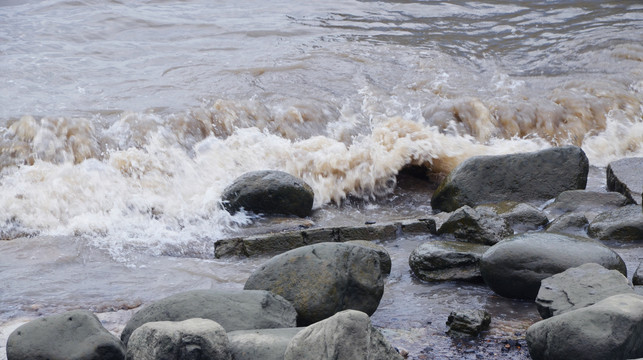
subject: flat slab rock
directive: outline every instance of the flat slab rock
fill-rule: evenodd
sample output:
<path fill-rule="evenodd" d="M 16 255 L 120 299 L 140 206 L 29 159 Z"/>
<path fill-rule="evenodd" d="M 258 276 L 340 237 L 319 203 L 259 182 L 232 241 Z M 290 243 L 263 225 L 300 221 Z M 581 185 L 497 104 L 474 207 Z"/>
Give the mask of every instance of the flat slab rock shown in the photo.
<path fill-rule="evenodd" d="M 571 213 L 582 214 L 589 220 L 593 220 L 598 214 L 632 204 L 632 200 L 621 194 L 613 191 L 609 192 L 600 192 L 581 190 L 571 190 L 560 193 L 553 202 L 544 209 L 555 217 L 564 214 Z"/>
<path fill-rule="evenodd" d="M 588 235 L 601 240 L 613 240 L 629 242 L 639 242 L 643 241 L 643 211 L 639 205 L 629 205 L 600 214 L 591 222 L 588 228 Z"/>
<path fill-rule="evenodd" d="M 607 190 L 620 192 L 634 202 L 640 205 L 642 203 L 643 181 L 643 157 L 638 157 L 636 158 L 627 158 L 618 160 L 610 163 L 607 168 L 606 172 L 607 180 Z"/>
<path fill-rule="evenodd" d="M 422 280 L 429 281 L 451 281 L 455 280 L 472 281 L 477 281 L 481 280 L 481 276 L 479 266 L 479 261 L 482 255 L 490 246 L 463 242 L 441 241 L 434 241 L 421 244 L 415 249 L 414 249 L 409 257 L 409 265 L 415 276 Z"/>

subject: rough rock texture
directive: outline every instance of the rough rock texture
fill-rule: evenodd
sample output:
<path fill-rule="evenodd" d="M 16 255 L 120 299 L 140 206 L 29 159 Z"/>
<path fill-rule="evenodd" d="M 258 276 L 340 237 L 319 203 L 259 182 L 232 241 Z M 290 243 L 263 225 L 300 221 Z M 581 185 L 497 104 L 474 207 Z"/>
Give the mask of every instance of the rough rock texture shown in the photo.
<path fill-rule="evenodd" d="M 110 360 L 125 359 L 125 348 L 120 340 L 106 330 L 96 316 L 88 311 L 77 310 L 57 315 L 40 318 L 20 326 L 9 336 L 6 347 L 7 360 L 30 360 L 34 359 L 65 360 L 69 359 L 88 360 Z"/>
<path fill-rule="evenodd" d="M 621 193 L 637 204 L 641 204 L 642 200 L 643 184 L 643 157 L 639 157 L 637 158 L 627 158 L 618 160 L 610 163 L 607 168 L 606 172 L 607 180 L 607 186 L 608 190 Z"/>
<path fill-rule="evenodd" d="M 453 280 L 476 281 L 481 279 L 479 267 L 479 261 L 482 255 L 490 246 L 461 242 L 437 241 L 424 243 L 415 248 L 409 257 L 409 265 L 415 276 L 426 281 L 449 281 Z"/>
<path fill-rule="evenodd" d="M 380 259 L 380 263 L 382 272 L 382 274 L 386 275 L 390 274 L 392 266 L 392 262 L 389 254 L 385 247 L 376 244 L 370 241 L 362 240 L 353 240 L 346 243 L 361 246 L 376 252 Z"/>
<path fill-rule="evenodd" d="M 632 282 L 635 285 L 643 285 L 643 262 L 641 262 L 638 266 L 633 275 Z"/>
<path fill-rule="evenodd" d="M 486 311 L 480 310 L 471 310 L 467 311 L 457 311 L 451 312 L 446 323 L 449 328 L 447 332 L 449 335 L 457 337 L 468 336 L 477 336 L 480 332 L 488 327 L 491 321 L 491 317 Z"/>
<path fill-rule="evenodd" d="M 379 255 L 371 249 L 346 243 L 321 243 L 292 250 L 272 258 L 252 273 L 245 285 L 244 289 L 255 289 L 268 290 L 283 297 L 292 303 L 297 311 L 299 325 L 304 326 L 327 318 L 342 310 L 351 309 L 362 311 L 370 315 L 376 310 L 383 294 L 384 286 Z"/>
<path fill-rule="evenodd" d="M 368 316 L 364 313 L 352 310 L 347 310 L 338 313 L 332 317 L 309 326 L 297 334 L 287 347 L 284 358 L 286 360 L 385 360 L 403 360 L 402 356 L 389 344 L 378 330 L 373 327 Z"/>
<path fill-rule="evenodd" d="M 516 233 L 525 232 L 525 231 L 538 229 L 545 225 L 549 222 L 548 218 L 544 213 L 533 206 L 525 203 L 520 203 L 511 201 L 501 202 L 503 203 L 483 205 L 476 207 L 476 210 L 488 209 L 497 214 L 509 224 Z"/>
<path fill-rule="evenodd" d="M 195 318 L 179 322 L 162 321 L 158 322 L 149 322 L 136 329 L 131 335 L 127 347 L 127 359 L 144 360 L 185 360 L 189 359 L 200 360 L 212 359 L 221 360 L 232 360 L 227 334 L 222 326 L 211 320 Z"/>
<path fill-rule="evenodd" d="M 619 208 L 631 204 L 632 201 L 620 193 L 614 192 L 598 192 L 582 190 L 571 190 L 563 192 L 557 196 L 554 202 L 548 205 L 545 209 L 547 212 L 557 216 L 568 213 L 573 213 L 582 214 L 590 220 L 600 213 Z"/>
<path fill-rule="evenodd" d="M 313 189 L 302 180 L 282 171 L 266 171 L 248 172 L 238 178 L 223 191 L 222 202 L 225 209 L 233 213 L 242 209 L 259 214 L 274 214 L 295 215 L 303 217 L 311 214 L 314 197 Z"/>
<path fill-rule="evenodd" d="M 611 296 L 624 293 L 634 293 L 633 288 L 626 277 L 616 270 L 609 270 L 600 265 L 593 263 L 588 263 L 577 267 L 568 269 L 563 272 L 542 280 L 538 294 L 535 301 L 540 314 L 544 319 L 574 310 L 592 305 Z"/>
<path fill-rule="evenodd" d="M 586 235 L 586 229 L 589 224 L 588 219 L 582 214 L 570 213 L 561 216 L 553 221 L 547 226 L 546 231 L 551 232 L 575 235 Z"/>
<path fill-rule="evenodd" d="M 484 209 L 476 210 L 468 206 L 465 206 L 456 210 L 442 225 L 439 229 L 437 234 L 452 234 L 455 238 L 469 242 L 492 245 L 506 237 L 512 235 L 513 231 L 508 222 L 497 215 L 492 211 L 488 209 Z"/>
<path fill-rule="evenodd" d="M 643 213 L 641 207 L 637 205 L 629 205 L 621 208 L 603 213 L 597 216 L 590 224 L 588 230 L 588 234 L 592 237 L 604 240 L 633 241 L 643 241 Z"/>
<path fill-rule="evenodd" d="M 505 201 L 543 200 L 553 198 L 563 191 L 577 189 L 585 189 L 589 167 L 589 162 L 584 152 L 579 147 L 571 146 L 566 147 L 552 148 L 537 152 L 495 156 L 481 156 L 473 157 L 464 161 L 451 172 L 434 193 L 431 201 L 432 207 L 444 211 L 453 211 L 465 205 L 474 206 L 489 203 L 497 203 Z"/>
<path fill-rule="evenodd" d="M 131 334 L 135 329 L 148 322 L 165 321 L 180 321 L 195 318 L 211 319 L 221 325 L 227 331 L 272 328 L 294 327 L 296 323 L 296 312 L 292 305 L 283 298 L 267 291 L 247 291 L 225 292 L 210 290 L 196 290 L 173 295 L 153 303 L 136 312 L 126 325 L 120 337 L 126 345 Z"/>
<path fill-rule="evenodd" d="M 286 348 L 294 336 L 305 328 L 284 328 L 280 329 L 244 330 L 229 332 L 228 336 L 233 359 L 236 360 L 283 360 Z"/>
<path fill-rule="evenodd" d="M 579 266 L 591 262 L 599 264 L 609 269 L 616 269 L 626 276 L 626 265 L 619 255 L 609 248 L 594 240 L 566 235 L 546 233 L 525 233 L 511 237 L 493 246 L 484 253 L 480 261 L 480 268 L 482 276 L 485 282 L 493 291 L 502 296 L 512 298 L 535 299 L 540 287 L 541 280 L 570 268 Z"/>
<path fill-rule="evenodd" d="M 573 311 L 538 322 L 527 329 L 526 338 L 530 354 L 533 360 L 566 360 L 571 359 L 604 360 L 634 359 L 643 357 L 643 296 L 631 294 L 623 294 L 613 296 L 591 306 Z"/>

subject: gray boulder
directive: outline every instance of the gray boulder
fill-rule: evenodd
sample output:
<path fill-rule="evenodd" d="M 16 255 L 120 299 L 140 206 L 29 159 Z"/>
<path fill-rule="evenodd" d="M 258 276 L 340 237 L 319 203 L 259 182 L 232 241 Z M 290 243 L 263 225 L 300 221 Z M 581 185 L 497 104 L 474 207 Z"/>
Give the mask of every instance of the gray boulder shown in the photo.
<path fill-rule="evenodd" d="M 556 196 L 563 191 L 577 189 L 585 189 L 589 167 L 589 162 L 584 152 L 579 147 L 571 146 L 566 147 L 552 148 L 532 153 L 526 153 L 496 156 L 478 156 L 465 160 L 453 170 L 435 191 L 431 200 L 432 208 L 444 211 L 453 211 L 465 205 L 474 206 L 490 203 L 497 203 L 505 201 L 547 200 Z"/>
<path fill-rule="evenodd" d="M 544 213 L 533 206 L 525 203 L 521 203 L 510 201 L 500 203 L 476 206 L 476 210 L 481 211 L 481 209 L 488 209 L 496 213 L 510 225 L 514 232 L 518 233 L 541 228 L 549 222 L 548 218 Z"/>
<path fill-rule="evenodd" d="M 643 357 L 643 296 L 631 294 L 621 294 L 610 297 L 591 306 L 565 313 L 536 323 L 527 329 L 526 338 L 532 360 L 566 360 L 570 359 L 607 360 L 633 359 Z"/>
<path fill-rule="evenodd" d="M 604 240 L 633 241 L 643 241 L 643 213 L 640 206 L 636 205 L 629 205 L 618 209 L 602 213 L 595 218 L 590 224 L 588 230 L 588 234 L 592 237 Z"/>
<path fill-rule="evenodd" d="M 347 310 L 338 313 L 332 317 L 309 326 L 297 334 L 288 345 L 285 353 L 284 360 L 352 360 L 356 359 L 365 360 L 402 360 L 403 358 L 386 340 L 380 332 L 371 325 L 370 318 L 365 313 L 353 310 Z"/>
<path fill-rule="evenodd" d="M 384 287 L 379 255 L 372 250 L 362 246 L 346 243 L 320 243 L 295 249 L 272 258 L 251 274 L 244 287 L 248 290 L 257 289 L 271 291 L 285 298 L 293 304 L 298 314 L 298 325 L 304 326 L 327 318 L 342 310 L 351 309 L 362 311 L 370 315 L 375 312 L 383 295 Z"/>
<path fill-rule="evenodd" d="M 422 280 L 429 281 L 449 281 L 453 280 L 476 281 L 481 280 L 479 265 L 479 261 L 482 255 L 490 246 L 461 242 L 437 241 L 420 244 L 416 249 L 414 249 L 409 257 L 409 265 L 415 276 Z"/>
<path fill-rule="evenodd" d="M 7 360 L 29 360 L 38 359 L 61 360 L 75 359 L 82 360 L 118 360 L 125 359 L 125 348 L 120 340 L 104 328 L 98 318 L 92 313 L 88 311 L 77 310 L 61 314 L 36 319 L 21 326 L 11 333 L 6 343 Z"/>
<path fill-rule="evenodd" d="M 374 251 L 378 255 L 380 259 L 380 264 L 383 275 L 389 275 L 391 271 L 392 267 L 392 263 L 389 252 L 383 246 L 375 244 L 371 241 L 363 240 L 352 240 L 345 243 L 361 246 Z"/>
<path fill-rule="evenodd" d="M 513 234 L 513 231 L 508 222 L 497 215 L 491 210 L 483 208 L 479 210 L 474 209 L 468 206 L 464 206 L 454 211 L 451 215 L 442 225 L 438 231 L 438 235 L 447 234 L 452 234 L 455 238 L 469 242 L 489 245 L 493 245 L 502 239 Z"/>
<path fill-rule="evenodd" d="M 574 235 L 586 235 L 586 230 L 589 223 L 588 219 L 582 214 L 573 213 L 569 213 L 561 216 L 553 221 L 547 226 L 546 231 L 551 232 Z"/>
<path fill-rule="evenodd" d="M 539 312 L 543 319 L 562 314 L 574 310 L 592 305 L 611 296 L 624 293 L 634 293 L 633 288 L 626 277 L 616 270 L 609 270 L 600 265 L 593 263 L 588 263 L 577 267 L 568 269 L 560 273 L 542 280 L 538 294 L 535 301 Z"/>
<path fill-rule="evenodd" d="M 246 291 L 224 292 L 212 290 L 196 290 L 173 295 L 155 302 L 135 313 L 126 325 L 121 335 L 122 340 L 126 345 L 131 334 L 135 329 L 148 322 L 167 321 L 181 321 L 193 318 L 200 318 L 212 320 L 221 325 L 226 331 L 271 328 L 295 327 L 296 323 L 296 312 L 292 305 L 282 297 L 266 291 Z"/>
<path fill-rule="evenodd" d="M 643 262 L 641 262 L 638 266 L 633 275 L 632 282 L 635 285 L 643 285 Z"/>
<path fill-rule="evenodd" d="M 592 262 L 599 264 L 609 269 L 616 269 L 626 276 L 626 266 L 621 257 L 611 249 L 594 240 L 566 235 L 546 232 L 544 233 L 525 233 L 511 237 L 493 246 L 482 255 L 480 262 L 481 274 L 485 282 L 493 291 L 502 296 L 512 298 L 535 299 L 540 287 L 541 280 L 571 268 Z"/>
<path fill-rule="evenodd" d="M 643 184 L 643 157 L 636 158 L 626 158 L 609 163 L 606 171 L 607 181 L 607 186 L 608 190 L 621 193 L 633 202 L 641 204 L 642 200 Z"/>
<path fill-rule="evenodd" d="M 582 190 L 571 190 L 560 193 L 553 202 L 544 209 L 554 217 L 569 213 L 583 214 L 587 219 L 591 220 L 599 214 L 603 212 L 620 208 L 627 205 L 632 204 L 632 201 L 623 195 L 617 192 L 598 192 Z"/>
<path fill-rule="evenodd" d="M 486 311 L 480 310 L 470 310 L 468 311 L 457 311 L 451 312 L 446 323 L 449 328 L 447 332 L 450 336 L 459 337 L 472 336 L 476 336 L 488 327 L 491 321 L 491 317 Z"/>
<path fill-rule="evenodd" d="M 233 360 L 254 360 L 258 359 L 267 360 L 283 360 L 286 348 L 295 335 L 305 328 L 284 328 L 280 329 L 242 330 L 230 332 L 228 334 Z"/>
<path fill-rule="evenodd" d="M 178 322 L 163 321 L 146 323 L 135 330 L 130 337 L 127 348 L 127 359 L 146 360 L 186 360 L 190 359 L 197 360 L 211 359 L 216 360 L 232 360 L 227 334 L 223 327 L 211 320 L 196 318 Z"/>
<path fill-rule="evenodd" d="M 259 214 L 271 214 L 294 215 L 302 217 L 311 215 L 314 196 L 312 188 L 302 180 L 282 171 L 257 171 L 243 174 L 224 190 L 222 197 L 222 203 L 225 209 L 232 213 L 236 212 L 242 209 Z"/>

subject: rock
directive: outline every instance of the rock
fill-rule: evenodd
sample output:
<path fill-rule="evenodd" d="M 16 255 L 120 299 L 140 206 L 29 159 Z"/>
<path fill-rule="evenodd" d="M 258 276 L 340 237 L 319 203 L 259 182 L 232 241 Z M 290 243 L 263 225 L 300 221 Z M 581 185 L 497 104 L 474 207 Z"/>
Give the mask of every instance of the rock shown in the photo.
<path fill-rule="evenodd" d="M 232 359 L 227 335 L 223 327 L 212 320 L 196 318 L 178 322 L 165 321 L 157 322 L 149 322 L 139 327 L 131 334 L 127 348 L 127 359 L 146 360 L 155 360 L 214 359 L 228 360 Z"/>
<path fill-rule="evenodd" d="M 616 209 L 631 204 L 632 201 L 620 193 L 614 192 L 598 192 L 582 190 L 572 190 L 563 192 L 557 196 L 554 202 L 546 206 L 545 210 L 554 216 L 559 216 L 563 214 L 572 213 L 582 214 L 590 220 L 594 219 L 600 213 Z"/>
<path fill-rule="evenodd" d="M 332 317 L 309 326 L 297 334 L 288 345 L 283 360 L 352 360 L 356 359 L 371 360 L 403 360 L 402 356 L 388 343 L 380 332 L 373 327 L 367 314 L 353 310 L 347 310 L 338 313 Z"/>
<path fill-rule="evenodd" d="M 594 240 L 567 235 L 546 233 L 525 233 L 511 237 L 493 246 L 482 255 L 480 262 L 481 274 L 486 284 L 495 292 L 504 297 L 535 300 L 540 287 L 541 280 L 571 268 L 592 262 L 599 264 L 609 269 L 614 269 L 626 275 L 626 265 L 619 255 L 609 248 Z"/>
<path fill-rule="evenodd" d="M 77 310 L 61 314 L 36 319 L 21 326 L 11 333 L 7 341 L 6 350 L 8 360 L 48 359 L 53 360 L 80 359 L 103 359 L 108 360 L 125 359 L 125 348 L 120 340 L 104 328 L 98 318 L 92 313 L 88 311 Z"/>
<path fill-rule="evenodd" d="M 592 305 L 611 296 L 624 293 L 634 293 L 633 288 L 626 277 L 616 270 L 609 270 L 600 265 L 593 263 L 588 263 L 577 267 L 568 269 L 560 273 L 542 280 L 538 294 L 535 301 L 540 315 L 544 319 L 574 310 Z"/>
<path fill-rule="evenodd" d="M 570 213 L 561 216 L 553 221 L 547 226 L 546 231 L 551 232 L 574 235 L 586 235 L 586 229 L 589 223 L 587 218 L 582 214 Z"/>
<path fill-rule="evenodd" d="M 309 216 L 312 211 L 314 196 L 312 188 L 302 180 L 282 171 L 257 171 L 243 174 L 224 190 L 222 197 L 222 203 L 225 209 L 234 214 L 241 209 L 259 214 L 271 214 L 294 215 L 301 217 Z"/>
<path fill-rule="evenodd" d="M 135 329 L 148 322 L 167 321 L 181 321 L 193 318 L 200 318 L 212 320 L 221 325 L 226 331 L 292 327 L 296 326 L 296 312 L 292 305 L 281 297 L 267 291 L 246 291 L 224 292 L 212 290 L 195 290 L 173 295 L 157 301 L 143 308 L 133 315 L 126 325 L 121 335 L 122 340 L 126 345 L 131 334 Z"/>
<path fill-rule="evenodd" d="M 351 240 L 346 243 L 361 246 L 376 252 L 380 259 L 380 264 L 383 275 L 389 275 L 391 271 L 392 263 L 389 252 L 382 246 L 374 243 L 370 241 L 362 240 Z"/>
<path fill-rule="evenodd" d="M 544 213 L 533 206 L 525 203 L 520 203 L 508 201 L 503 203 L 483 205 L 476 207 L 476 210 L 489 209 L 498 215 L 508 223 L 516 233 L 539 229 L 549 222 L 548 218 Z"/>
<path fill-rule="evenodd" d="M 299 325 L 304 326 L 327 318 L 342 310 L 353 309 L 365 312 L 370 315 L 377 309 L 384 290 L 384 286 L 379 255 L 372 250 L 361 246 L 344 243 L 320 243 L 292 250 L 272 258 L 251 274 L 244 287 L 248 290 L 255 289 L 268 290 L 283 297 L 292 303 L 297 311 Z"/>
<path fill-rule="evenodd" d="M 437 234 L 436 225 L 436 220 L 432 218 L 427 218 L 425 219 L 409 220 L 405 220 L 400 223 L 400 229 L 402 233 L 407 235 L 422 234 Z"/>
<path fill-rule="evenodd" d="M 455 238 L 470 242 L 491 245 L 495 244 L 503 238 L 512 235 L 513 231 L 508 223 L 493 212 L 487 209 L 475 210 L 468 206 L 464 206 L 453 213 L 442 225 L 438 231 L 438 235 L 447 234 L 453 234 Z"/>
<path fill-rule="evenodd" d="M 643 181 L 643 157 L 636 158 L 626 158 L 609 163 L 606 171 L 607 179 L 607 186 L 608 190 L 621 193 L 633 202 L 640 204 L 642 203 Z"/>
<path fill-rule="evenodd" d="M 643 285 L 643 262 L 641 262 L 638 266 L 633 275 L 632 282 L 635 285 Z"/>
<path fill-rule="evenodd" d="M 595 218 L 590 224 L 588 230 L 589 236 L 603 240 L 634 241 L 643 241 L 643 213 L 639 205 L 629 205 L 618 209 L 602 213 Z"/>
<path fill-rule="evenodd" d="M 242 330 L 230 332 L 228 334 L 233 360 L 254 360 L 258 359 L 267 360 L 283 360 L 286 348 L 294 336 L 305 328 L 284 328 L 280 329 Z"/>
<path fill-rule="evenodd" d="M 550 360 L 585 359 L 590 360 L 607 359 L 611 360 L 643 358 L 643 296 L 631 294 L 620 294 L 608 298 L 588 307 L 568 312 L 536 323 L 527 329 L 526 338 L 530 355 L 533 360 L 545 359 Z"/>
<path fill-rule="evenodd" d="M 474 206 L 490 203 L 496 203 L 507 201 L 547 200 L 556 196 L 563 191 L 577 189 L 585 189 L 589 167 L 589 162 L 584 152 L 579 147 L 569 146 L 556 148 L 552 148 L 532 153 L 526 153 L 496 156 L 478 156 L 465 160 L 453 170 L 435 191 L 431 200 L 432 208 L 444 211 L 453 211 L 465 205 Z"/>
<path fill-rule="evenodd" d="M 471 310 L 467 311 L 458 311 L 451 312 L 446 323 L 449 328 L 447 332 L 449 335 L 457 337 L 470 336 L 476 336 L 483 330 L 489 327 L 491 319 L 490 315 L 486 311 L 480 310 Z"/>
<path fill-rule="evenodd" d="M 481 279 L 479 267 L 479 261 L 482 255 L 490 246 L 461 242 L 438 241 L 423 243 L 413 250 L 409 258 L 409 265 L 415 276 L 422 280 L 429 281 L 449 281 L 453 280 L 476 281 Z"/>

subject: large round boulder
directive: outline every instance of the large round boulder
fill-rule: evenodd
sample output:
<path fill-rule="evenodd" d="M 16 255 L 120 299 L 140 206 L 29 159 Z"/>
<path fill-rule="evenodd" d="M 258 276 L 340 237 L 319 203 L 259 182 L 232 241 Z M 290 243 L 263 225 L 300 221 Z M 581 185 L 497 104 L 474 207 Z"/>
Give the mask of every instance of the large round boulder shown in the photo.
<path fill-rule="evenodd" d="M 589 262 L 599 264 L 608 269 L 614 269 L 626 275 L 626 265 L 620 256 L 611 249 L 592 239 L 571 236 L 553 233 L 524 233 L 509 238 L 493 246 L 482 255 L 480 262 L 481 274 L 486 284 L 495 292 L 504 297 L 535 300 L 542 280 L 553 275 Z"/>
<path fill-rule="evenodd" d="M 311 214 L 314 197 L 313 189 L 302 180 L 285 172 L 265 170 L 246 173 L 238 178 L 224 190 L 222 197 L 222 203 L 225 209 L 232 213 L 243 210 L 259 214 L 268 214 L 294 215 L 304 217 Z"/>
<path fill-rule="evenodd" d="M 384 284 L 379 256 L 377 252 L 359 245 L 340 243 L 320 243 L 295 249 L 272 258 L 251 274 L 244 287 L 248 290 L 255 289 L 268 290 L 283 297 L 292 303 L 297 311 L 299 325 L 304 326 L 327 318 L 342 310 L 351 309 L 362 311 L 370 315 L 377 309 L 384 290 Z"/>

